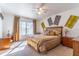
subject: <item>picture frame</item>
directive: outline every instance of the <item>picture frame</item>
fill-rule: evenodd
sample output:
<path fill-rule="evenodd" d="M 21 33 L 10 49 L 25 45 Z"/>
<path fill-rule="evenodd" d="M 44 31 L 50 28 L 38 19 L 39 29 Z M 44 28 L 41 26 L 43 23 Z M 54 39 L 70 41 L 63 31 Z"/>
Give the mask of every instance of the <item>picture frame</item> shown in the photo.
<path fill-rule="evenodd" d="M 53 22 L 51 16 L 50 18 L 49 16 L 48 21 L 49 26 L 53 25 Z"/>
<path fill-rule="evenodd" d="M 44 31 L 46 27 L 43 21 L 41 24 L 43 31 Z"/>
<path fill-rule="evenodd" d="M 78 20 L 79 17 L 74 15 L 71 15 L 67 21 L 65 25 L 67 27 L 71 29 L 72 29 Z"/>
<path fill-rule="evenodd" d="M 59 25 L 59 23 L 61 16 L 60 15 L 56 15 L 54 22 L 54 25 Z"/>

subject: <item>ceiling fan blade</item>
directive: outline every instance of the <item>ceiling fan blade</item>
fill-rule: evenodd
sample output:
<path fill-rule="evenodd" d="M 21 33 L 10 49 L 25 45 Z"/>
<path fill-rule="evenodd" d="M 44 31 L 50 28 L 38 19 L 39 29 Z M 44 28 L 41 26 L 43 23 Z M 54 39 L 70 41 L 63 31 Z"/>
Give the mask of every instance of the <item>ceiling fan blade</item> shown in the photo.
<path fill-rule="evenodd" d="M 41 3 L 40 7 L 43 7 L 45 4 L 46 3 Z"/>

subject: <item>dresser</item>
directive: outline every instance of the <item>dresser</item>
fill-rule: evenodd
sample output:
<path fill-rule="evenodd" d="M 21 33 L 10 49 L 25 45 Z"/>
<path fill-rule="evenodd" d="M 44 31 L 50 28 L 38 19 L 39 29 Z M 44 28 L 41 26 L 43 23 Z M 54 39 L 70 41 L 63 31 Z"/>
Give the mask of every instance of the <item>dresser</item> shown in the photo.
<path fill-rule="evenodd" d="M 79 56 L 79 39 L 73 39 L 73 55 L 75 56 Z"/>
<path fill-rule="evenodd" d="M 3 37 L 5 38 L 0 38 L 0 50 L 2 50 L 10 48 L 11 40 L 11 38 L 9 37 Z"/>
<path fill-rule="evenodd" d="M 73 48 L 73 38 L 72 37 L 68 37 L 64 36 L 62 39 L 62 42 L 61 43 L 65 46 L 72 48 Z"/>

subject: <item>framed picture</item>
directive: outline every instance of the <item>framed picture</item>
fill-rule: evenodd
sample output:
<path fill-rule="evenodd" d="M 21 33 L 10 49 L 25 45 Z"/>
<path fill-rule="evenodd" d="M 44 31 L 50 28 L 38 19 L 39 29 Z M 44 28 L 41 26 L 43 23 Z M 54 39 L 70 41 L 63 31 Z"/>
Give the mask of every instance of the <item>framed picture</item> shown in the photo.
<path fill-rule="evenodd" d="M 79 17 L 77 16 L 71 15 L 67 21 L 65 25 L 67 27 L 71 29 L 72 29 L 74 25 L 75 25 L 78 20 Z"/>
<path fill-rule="evenodd" d="M 58 25 L 61 17 L 60 15 L 56 15 L 54 22 L 54 25 Z"/>
<path fill-rule="evenodd" d="M 41 24 L 41 25 L 43 29 L 44 31 L 46 27 L 43 21 Z"/>
<path fill-rule="evenodd" d="M 50 16 L 48 19 L 48 23 L 50 25 L 48 26 L 53 25 L 53 22 Z"/>

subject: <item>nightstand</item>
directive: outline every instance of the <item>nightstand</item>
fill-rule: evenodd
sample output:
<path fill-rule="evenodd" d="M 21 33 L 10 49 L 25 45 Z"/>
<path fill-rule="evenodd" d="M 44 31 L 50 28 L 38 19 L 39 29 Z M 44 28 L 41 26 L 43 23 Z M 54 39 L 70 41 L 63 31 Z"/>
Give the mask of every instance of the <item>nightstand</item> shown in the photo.
<path fill-rule="evenodd" d="M 75 56 L 79 56 L 79 39 L 73 39 L 73 55 Z"/>
<path fill-rule="evenodd" d="M 62 43 L 63 45 L 68 47 L 73 48 L 73 38 L 71 37 L 63 37 L 62 39 Z"/>

